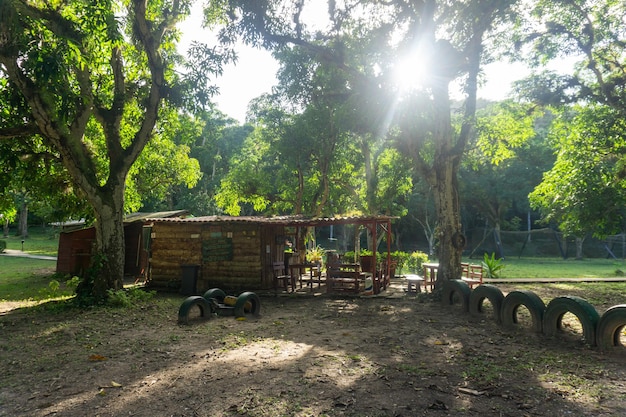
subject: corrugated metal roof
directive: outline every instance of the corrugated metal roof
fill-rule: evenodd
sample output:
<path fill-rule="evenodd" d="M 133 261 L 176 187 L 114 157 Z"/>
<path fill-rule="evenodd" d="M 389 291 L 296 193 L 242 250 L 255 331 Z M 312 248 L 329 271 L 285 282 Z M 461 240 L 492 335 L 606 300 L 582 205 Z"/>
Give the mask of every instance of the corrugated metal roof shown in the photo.
<path fill-rule="evenodd" d="M 152 222 L 202 223 L 239 223 L 262 224 L 288 225 L 309 226 L 314 226 L 336 224 L 354 224 L 377 223 L 386 222 L 398 218 L 393 216 L 379 215 L 359 216 L 351 215 L 328 217 L 323 217 L 315 218 L 295 215 L 293 216 L 274 216 L 270 217 L 254 216 L 211 216 L 178 218 L 150 218 Z"/>
<path fill-rule="evenodd" d="M 189 210 L 176 210 L 172 211 L 168 211 L 145 213 L 139 212 L 128 214 L 124 216 L 124 224 L 128 224 L 138 222 L 144 222 L 150 219 L 157 218 L 162 219 L 172 217 L 179 219 L 181 219 L 190 214 Z M 64 233 L 71 232 L 87 228 L 94 227 L 91 225 L 87 227 L 85 219 L 80 219 L 82 220 L 60 223 L 59 223 Z"/>
<path fill-rule="evenodd" d="M 149 219 L 160 218 L 181 218 L 190 214 L 189 210 L 174 210 L 172 211 L 167 211 L 146 213 L 138 212 L 125 215 L 124 220 L 125 223 L 130 223 L 140 221 L 144 221 Z"/>

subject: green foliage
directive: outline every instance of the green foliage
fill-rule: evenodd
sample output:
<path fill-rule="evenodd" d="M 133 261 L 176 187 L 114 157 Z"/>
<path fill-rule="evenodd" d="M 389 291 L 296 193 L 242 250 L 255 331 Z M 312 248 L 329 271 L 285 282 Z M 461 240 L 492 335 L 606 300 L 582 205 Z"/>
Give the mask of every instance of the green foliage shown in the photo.
<path fill-rule="evenodd" d="M 403 251 L 395 251 L 390 253 L 390 259 L 396 266 L 396 271 L 401 271 L 406 267 L 411 271 L 420 271 L 422 262 L 427 262 L 428 257 L 425 253 L 417 251 L 410 254 Z M 386 252 L 377 252 L 377 262 L 379 268 L 382 262 L 382 261 L 386 259 Z M 349 251 L 344 253 L 344 259 L 351 262 L 354 258 L 354 251 Z M 373 255 L 373 251 L 366 249 L 361 249 L 358 256 L 369 256 Z"/>
<path fill-rule="evenodd" d="M 75 292 L 80 282 L 80 277 L 76 276 L 71 277 L 73 278 L 68 279 L 65 283 L 66 287 L 74 292 Z"/>
<path fill-rule="evenodd" d="M 477 147 L 481 154 L 484 162 L 497 166 L 504 161 L 515 156 L 515 149 L 525 145 L 535 134 L 533 113 L 530 105 L 521 105 L 508 101 L 491 105 L 477 113 L 477 130 L 478 135 Z"/>
<path fill-rule="evenodd" d="M 428 262 L 428 256 L 426 253 L 419 251 L 413 251 L 409 256 L 407 260 L 406 266 L 409 271 L 415 274 L 419 274 L 422 273 L 422 264 Z"/>
<path fill-rule="evenodd" d="M 573 236 L 583 236 L 587 233 L 593 233 L 597 238 L 621 232 L 626 216 L 626 177 L 624 173 L 626 146 L 626 123 L 620 113 L 606 106 L 585 106 L 562 114 L 553 127 L 552 134 L 558 144 L 558 155 L 554 167 L 544 174 L 543 180 L 529 196 L 532 206 L 540 210 L 545 221 L 557 224 L 565 234 Z"/>
<path fill-rule="evenodd" d="M 41 294 L 45 296 L 45 298 L 55 298 L 58 294 L 60 286 L 60 282 L 54 279 L 49 282 L 48 287 L 41 290 L 40 291 Z"/>
<path fill-rule="evenodd" d="M 485 275 L 488 278 L 499 278 L 502 270 L 505 266 L 502 258 L 496 259 L 495 257 L 495 253 L 491 253 L 491 257 L 489 254 L 485 253 L 482 263 Z"/>
<path fill-rule="evenodd" d="M 531 20 L 539 18 L 545 23 L 545 30 L 538 32 L 534 21 L 517 24 L 515 29 L 526 33 L 518 33 L 514 35 L 518 51 L 523 51 L 525 60 L 533 66 L 544 65 L 552 60 L 563 57 L 579 57 L 579 63 L 568 65 L 575 70 L 570 74 L 562 75 L 546 72 L 533 76 L 520 86 L 525 100 L 546 105 L 562 105 L 566 103 L 584 102 L 593 103 L 602 102 L 622 112 L 626 109 L 626 95 L 623 88 L 624 78 L 624 32 L 621 28 L 626 14 L 625 2 L 617 1 L 557 2 L 550 0 L 540 0 L 532 3 L 526 15 Z M 532 45 L 522 45 L 525 41 Z"/>
<path fill-rule="evenodd" d="M 7 246 L 7 245 L 6 241 L 2 240 L 0 240 L 0 253 L 3 253 L 5 250 Z"/>
<path fill-rule="evenodd" d="M 86 272 L 84 277 L 82 277 L 76 288 L 76 296 L 73 301 L 77 305 L 80 307 L 89 307 L 95 305 L 104 303 L 106 301 L 106 297 L 100 296 L 95 291 L 96 281 L 104 266 L 106 258 L 106 256 L 102 254 L 97 254 L 92 257 L 92 263 Z"/>
<path fill-rule="evenodd" d="M 118 307 L 129 308 L 133 306 L 134 304 L 147 301 L 151 299 L 156 295 L 156 291 L 145 291 L 139 288 L 131 288 L 127 289 L 122 289 L 115 291 L 110 288 L 107 292 L 107 305 Z"/>
<path fill-rule="evenodd" d="M 61 274 L 55 273 L 57 274 L 52 275 L 51 279 L 48 283 L 47 287 L 39 289 L 39 295 L 38 293 L 40 299 L 52 299 L 64 297 L 67 298 L 72 294 L 74 294 L 80 280 L 81 279 L 75 276 L 66 280 L 62 285 L 60 281 L 65 277 Z"/>
<path fill-rule="evenodd" d="M 406 252 L 402 251 L 395 251 L 390 254 L 391 260 L 393 262 L 395 262 L 396 266 L 396 270 L 399 271 L 403 270 L 404 267 L 407 262 L 410 258 L 410 254 Z"/>

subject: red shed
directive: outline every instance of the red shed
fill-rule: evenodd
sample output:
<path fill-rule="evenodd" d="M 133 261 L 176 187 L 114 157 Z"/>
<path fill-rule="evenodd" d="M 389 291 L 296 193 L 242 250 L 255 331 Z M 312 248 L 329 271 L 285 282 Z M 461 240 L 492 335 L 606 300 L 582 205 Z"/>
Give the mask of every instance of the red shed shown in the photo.
<path fill-rule="evenodd" d="M 62 227 L 59 239 L 56 272 L 61 273 L 81 276 L 86 270 L 90 263 L 93 245 L 95 240 L 95 227 L 85 227 L 85 222 L 73 222 Z M 131 276 L 139 276 L 147 264 L 147 253 L 145 249 L 143 230 L 144 223 L 149 219 L 154 218 L 183 217 L 190 213 L 185 210 L 148 213 L 137 213 L 126 215 L 124 222 L 125 244 L 125 274 Z"/>

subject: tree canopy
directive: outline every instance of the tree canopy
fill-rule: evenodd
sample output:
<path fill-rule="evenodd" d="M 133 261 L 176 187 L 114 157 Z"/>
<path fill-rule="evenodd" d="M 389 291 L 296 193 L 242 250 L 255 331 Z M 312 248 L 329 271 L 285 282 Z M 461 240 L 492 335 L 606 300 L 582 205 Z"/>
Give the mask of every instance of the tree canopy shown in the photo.
<path fill-rule="evenodd" d="M 95 218 L 98 270 L 94 272 L 87 292 L 98 299 L 104 297 L 108 288 L 116 289 L 122 287 L 124 250 L 123 220 L 126 186 L 132 168 L 150 141 L 163 135 L 168 123 L 166 100 L 177 106 L 189 103 L 202 103 L 210 92 L 207 72 L 219 71 L 221 63 L 230 56 L 203 45 L 196 45 L 196 58 L 210 61 L 212 65 L 201 68 L 193 67 L 184 74 L 177 69 L 185 62 L 175 49 L 179 34 L 175 25 L 189 13 L 190 1 L 101 0 L 97 1 L 33 2 L 22 0 L 7 0 L 0 3 L 0 86 L 2 105 L 0 139 L 38 136 L 54 152 L 76 187 L 92 207 Z M 180 148 L 169 155 L 175 159 L 186 158 Z M 187 181 L 192 184 L 194 173 L 187 173 Z M 198 167 L 189 166 L 192 172 Z"/>

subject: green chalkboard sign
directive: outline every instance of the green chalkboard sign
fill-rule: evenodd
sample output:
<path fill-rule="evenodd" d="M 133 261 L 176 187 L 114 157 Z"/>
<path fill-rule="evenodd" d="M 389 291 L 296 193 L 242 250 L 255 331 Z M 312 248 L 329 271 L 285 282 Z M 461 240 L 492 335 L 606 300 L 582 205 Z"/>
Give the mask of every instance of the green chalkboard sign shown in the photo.
<path fill-rule="evenodd" d="M 217 238 L 212 238 L 202 241 L 202 256 L 203 262 L 231 261 L 233 257 L 233 249 L 232 238 L 224 238 L 221 237 Z"/>

